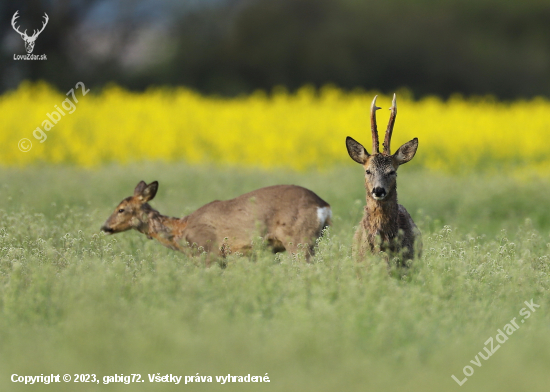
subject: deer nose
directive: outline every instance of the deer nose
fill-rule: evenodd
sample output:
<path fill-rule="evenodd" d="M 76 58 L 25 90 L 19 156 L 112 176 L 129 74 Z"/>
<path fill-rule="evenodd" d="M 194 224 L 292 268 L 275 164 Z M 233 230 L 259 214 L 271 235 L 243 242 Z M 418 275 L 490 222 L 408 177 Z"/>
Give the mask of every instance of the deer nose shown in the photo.
<path fill-rule="evenodd" d="M 372 192 L 373 195 L 375 199 L 382 199 L 386 196 L 386 192 L 384 188 L 380 187 L 375 187 Z"/>
<path fill-rule="evenodd" d="M 106 226 L 102 226 L 100 230 L 107 233 L 111 234 L 115 231 L 113 229 Z"/>

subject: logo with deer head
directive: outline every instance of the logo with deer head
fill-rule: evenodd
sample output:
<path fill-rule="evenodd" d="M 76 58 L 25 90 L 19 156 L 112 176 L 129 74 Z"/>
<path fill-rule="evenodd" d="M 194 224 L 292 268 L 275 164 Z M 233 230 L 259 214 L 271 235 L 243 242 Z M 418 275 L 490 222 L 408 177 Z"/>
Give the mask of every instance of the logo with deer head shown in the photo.
<path fill-rule="evenodd" d="M 16 25 L 16 19 L 19 18 L 18 11 L 16 11 L 11 21 L 12 26 L 15 31 L 20 34 L 24 41 L 26 50 L 28 54 L 31 54 L 34 48 L 36 40 L 38 36 L 44 29 L 47 24 L 49 19 L 45 12 L 43 17 L 45 20 L 40 30 L 33 30 L 32 36 L 28 36 L 26 33 L 27 30 L 21 33 Z"/>

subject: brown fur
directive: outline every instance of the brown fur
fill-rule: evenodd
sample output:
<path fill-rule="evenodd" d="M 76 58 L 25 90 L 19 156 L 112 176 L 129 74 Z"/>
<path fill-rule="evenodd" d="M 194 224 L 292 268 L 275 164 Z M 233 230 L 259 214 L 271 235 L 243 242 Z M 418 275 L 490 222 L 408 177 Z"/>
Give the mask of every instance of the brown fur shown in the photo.
<path fill-rule="evenodd" d="M 370 155 L 362 145 L 350 137 L 345 140 L 348 153 L 353 160 L 363 165 L 365 172 L 366 204 L 363 217 L 354 237 L 354 253 L 359 261 L 364 259 L 367 252 L 376 253 L 383 251 L 391 257 L 398 257 L 402 265 L 407 265 L 407 261 L 420 256 L 422 245 L 420 232 L 407 211 L 397 200 L 396 180 L 398 167 L 412 159 L 416 152 L 419 143 L 416 138 L 402 145 L 395 154 L 390 155 L 390 141 L 397 110 L 394 97 L 391 117 L 386 136 L 384 153 L 378 152 L 378 138 L 373 136 L 377 132 L 374 113 L 378 109 L 375 104 L 376 96 L 371 107 L 371 114 L 374 154 Z"/>
<path fill-rule="evenodd" d="M 147 202 L 155 196 L 158 185 L 157 181 L 147 185 L 142 181 L 136 187 L 134 195 L 123 200 L 103 225 L 102 230 L 109 233 L 117 233 L 131 229 L 135 229 L 151 238 L 172 249 L 194 255 L 201 250 L 223 256 L 236 252 L 245 252 L 251 248 L 254 237 L 260 236 L 276 251 L 288 250 L 293 253 L 298 253 L 298 244 L 305 244 L 305 255 L 307 259 L 312 255 L 316 239 L 320 236 L 324 227 L 330 225 L 330 216 L 320 223 L 316 209 L 331 206 L 309 190 L 298 186 L 288 185 L 279 185 L 259 189 L 230 200 L 222 201 L 217 200 L 203 206 L 188 216 L 181 218 L 173 218 L 162 215 L 151 207 Z"/>

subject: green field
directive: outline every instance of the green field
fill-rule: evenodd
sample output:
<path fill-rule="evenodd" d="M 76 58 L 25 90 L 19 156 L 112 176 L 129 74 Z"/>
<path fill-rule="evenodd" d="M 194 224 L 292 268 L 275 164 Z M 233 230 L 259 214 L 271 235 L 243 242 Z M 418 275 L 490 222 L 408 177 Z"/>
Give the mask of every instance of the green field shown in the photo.
<path fill-rule="evenodd" d="M 423 232 L 424 254 L 403 277 L 390 276 L 378 256 L 360 264 L 351 259 L 351 238 L 360 219 L 365 199 L 361 167 L 351 164 L 325 172 L 303 173 L 154 163 L 104 167 L 92 170 L 50 166 L 0 169 L 0 390 L 5 391 L 153 391 L 157 390 L 312 391 L 547 391 L 550 360 L 549 270 L 550 242 L 549 180 L 542 178 L 508 178 L 506 173 L 453 176 L 405 167 L 399 171 L 399 198 Z M 160 182 L 159 192 L 151 205 L 165 215 L 182 216 L 214 199 L 227 199 L 263 186 L 290 182 L 310 188 L 333 206 L 333 226 L 322 240 L 311 265 L 284 254 L 273 255 L 259 246 L 250 257 L 228 257 L 226 269 L 216 265 L 206 269 L 203 258 L 189 259 L 134 231 L 106 237 L 98 229 L 122 198 L 130 195 L 139 180 Z M 29 385 L 10 382 L 11 375 L 95 374 L 101 384 L 65 383 Z M 479 367 L 470 362 L 515 316 L 519 328 Z M 148 374 L 213 377 L 213 382 L 187 384 L 149 383 Z M 267 372 L 271 383 L 216 383 L 215 375 L 264 376 Z M 126 386 L 122 383 L 102 384 L 104 376 L 139 374 L 147 381 Z M 520 312 L 532 298 L 540 307 L 522 324 Z M 474 373 L 461 388 L 450 376 L 463 380 L 463 367 L 471 366 Z"/>

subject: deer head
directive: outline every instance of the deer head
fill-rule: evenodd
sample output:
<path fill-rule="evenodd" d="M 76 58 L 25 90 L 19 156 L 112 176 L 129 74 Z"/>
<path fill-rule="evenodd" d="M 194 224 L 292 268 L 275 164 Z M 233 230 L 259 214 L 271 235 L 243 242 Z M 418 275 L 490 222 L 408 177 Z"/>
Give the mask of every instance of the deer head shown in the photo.
<path fill-rule="evenodd" d="M 348 136 L 346 139 L 346 145 L 348 153 L 353 160 L 363 165 L 365 172 L 365 184 L 367 192 L 367 198 L 371 198 L 378 201 L 382 201 L 386 199 L 396 191 L 396 186 L 397 170 L 399 166 L 410 161 L 414 156 L 418 147 L 418 139 L 415 138 L 401 146 L 392 156 L 390 152 L 390 143 L 397 112 L 396 101 L 396 97 L 394 93 L 392 104 L 390 117 L 383 145 L 384 150 L 380 154 L 376 118 L 376 110 L 381 109 L 376 104 L 377 95 L 374 98 L 371 107 L 371 112 L 372 154 L 369 154 L 363 146 L 352 138 Z"/>
<path fill-rule="evenodd" d="M 38 36 L 44 29 L 47 24 L 49 19 L 46 13 L 44 15 L 45 20 L 40 30 L 34 30 L 33 35 L 29 37 L 26 33 L 27 30 L 21 33 L 15 23 L 17 18 L 19 18 L 18 11 L 12 17 L 11 23 L 14 30 L 19 33 L 25 42 L 25 46 L 27 53 L 31 54 L 34 48 L 35 41 Z"/>
<path fill-rule="evenodd" d="M 146 203 L 155 197 L 158 189 L 158 182 L 155 181 L 147 185 L 144 181 L 140 181 L 136 187 L 133 196 L 128 197 L 121 202 L 116 208 L 112 215 L 108 218 L 101 228 L 105 233 L 113 234 L 133 229 L 139 229 L 145 222 L 147 214 L 151 211 L 151 207 Z"/>

